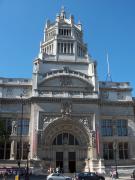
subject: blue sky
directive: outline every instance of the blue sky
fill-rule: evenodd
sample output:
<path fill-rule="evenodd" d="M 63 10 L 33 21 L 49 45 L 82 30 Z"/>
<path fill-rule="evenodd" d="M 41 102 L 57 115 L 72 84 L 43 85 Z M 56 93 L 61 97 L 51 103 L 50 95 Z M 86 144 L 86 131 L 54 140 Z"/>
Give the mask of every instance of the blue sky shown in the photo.
<path fill-rule="evenodd" d="M 108 52 L 109 56 L 110 68 L 112 80 L 115 81 L 125 82 L 129 81 L 134 90 L 133 94 L 135 97 L 135 79 L 134 75 L 135 63 L 135 0 L 0 0 L 0 77 L 25 77 L 32 78 L 32 63 L 34 59 L 38 54 L 39 50 L 39 44 L 43 37 L 43 30 L 47 18 L 54 22 L 56 14 L 60 11 L 62 5 L 66 7 L 67 15 L 74 14 L 76 23 L 78 23 L 79 18 L 83 25 L 84 35 L 84 41 L 88 44 L 89 54 L 91 54 L 92 58 L 96 60 L 98 64 L 98 74 L 99 80 L 106 80 L 107 73 L 106 52 Z"/>

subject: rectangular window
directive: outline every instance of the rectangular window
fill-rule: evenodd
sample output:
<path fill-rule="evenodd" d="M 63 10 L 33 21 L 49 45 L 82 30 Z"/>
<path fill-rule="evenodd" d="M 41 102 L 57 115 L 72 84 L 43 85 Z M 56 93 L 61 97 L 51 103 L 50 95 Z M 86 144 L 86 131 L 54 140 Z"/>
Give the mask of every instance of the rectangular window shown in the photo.
<path fill-rule="evenodd" d="M 121 142 L 118 144 L 119 150 L 119 159 L 128 159 L 128 143 L 126 142 Z"/>
<path fill-rule="evenodd" d="M 62 145 L 62 134 L 59 134 L 57 137 L 57 145 Z"/>
<path fill-rule="evenodd" d="M 128 134 L 128 121 L 126 120 L 117 120 L 117 135 L 120 136 L 127 136 Z"/>
<path fill-rule="evenodd" d="M 103 158 L 107 160 L 110 160 L 114 158 L 113 151 L 113 142 L 106 142 L 108 143 L 104 143 L 103 146 Z"/>
<path fill-rule="evenodd" d="M 101 128 L 102 136 L 112 136 L 113 134 L 113 124 L 112 120 L 102 120 L 101 123 Z"/>
<path fill-rule="evenodd" d="M 21 128 L 22 128 L 22 135 L 28 135 L 29 131 L 29 120 L 22 119 L 24 120 L 20 121 L 22 120 L 18 120 L 18 127 L 17 132 L 19 136 L 21 132 Z M 22 126 L 23 127 L 21 127 L 21 126 Z"/>
<path fill-rule="evenodd" d="M 56 161 L 63 161 L 63 152 L 56 152 Z"/>

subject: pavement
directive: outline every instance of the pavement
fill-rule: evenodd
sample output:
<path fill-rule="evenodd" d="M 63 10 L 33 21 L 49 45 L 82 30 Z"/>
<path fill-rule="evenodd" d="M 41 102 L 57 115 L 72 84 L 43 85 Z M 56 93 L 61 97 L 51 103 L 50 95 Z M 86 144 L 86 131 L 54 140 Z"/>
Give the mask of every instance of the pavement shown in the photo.
<path fill-rule="evenodd" d="M 127 176 L 121 176 L 118 178 L 117 179 L 113 178 L 113 179 L 110 177 L 105 177 L 105 180 L 133 180 L 131 177 L 126 175 Z"/>
<path fill-rule="evenodd" d="M 133 180 L 130 176 L 126 175 L 122 175 L 121 177 L 120 175 L 118 179 L 113 178 L 115 179 L 113 179 L 110 177 L 105 177 L 105 180 Z M 31 175 L 29 179 L 30 180 L 46 180 L 46 175 Z M 15 177 L 13 176 L 8 177 L 4 178 L 5 177 L 0 177 L 0 180 L 15 180 Z M 25 177 L 21 177 L 20 180 L 26 180 Z"/>

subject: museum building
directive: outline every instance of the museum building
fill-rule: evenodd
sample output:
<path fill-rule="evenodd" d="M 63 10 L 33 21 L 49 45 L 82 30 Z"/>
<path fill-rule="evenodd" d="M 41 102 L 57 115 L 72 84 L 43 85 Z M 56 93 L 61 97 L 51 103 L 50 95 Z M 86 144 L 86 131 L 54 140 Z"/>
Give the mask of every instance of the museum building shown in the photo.
<path fill-rule="evenodd" d="M 81 23 L 75 24 L 73 14 L 67 19 L 65 10 L 62 8 L 60 14 L 57 14 L 54 22 L 47 21 L 44 30 L 44 35 L 43 40 L 40 44 L 40 51 L 38 56 L 33 62 L 33 70 L 32 79 L 18 78 L 0 78 L 0 122 L 4 124 L 6 131 L 10 136 L 1 138 L 0 149 L 0 161 L 1 167 L 5 163 L 16 166 L 19 159 L 22 166 L 24 166 L 28 155 L 31 168 L 41 168 L 45 172 L 50 168 L 60 167 L 65 172 L 94 171 L 101 171 L 110 166 L 130 166 L 135 164 L 135 101 L 132 95 L 132 89 L 129 82 L 114 82 L 110 79 L 105 81 L 99 81 L 97 73 L 97 64 L 88 53 L 87 46 L 83 40 L 83 31 Z"/>

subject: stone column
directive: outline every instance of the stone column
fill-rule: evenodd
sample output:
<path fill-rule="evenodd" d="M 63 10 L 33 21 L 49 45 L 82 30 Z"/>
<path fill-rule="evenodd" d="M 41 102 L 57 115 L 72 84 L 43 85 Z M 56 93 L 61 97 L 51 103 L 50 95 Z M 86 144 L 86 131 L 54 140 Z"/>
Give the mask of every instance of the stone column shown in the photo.
<path fill-rule="evenodd" d="M 10 160 L 15 160 L 16 156 L 15 149 L 15 140 L 12 140 L 11 142 L 10 155 Z"/>
<path fill-rule="evenodd" d="M 94 132 L 96 130 L 95 125 L 95 114 L 93 114 L 92 117 L 92 128 Z"/>
<path fill-rule="evenodd" d="M 32 141 L 30 149 L 31 147 L 31 155 L 33 159 L 38 159 L 37 152 L 37 131 L 35 128 L 32 133 Z"/>

